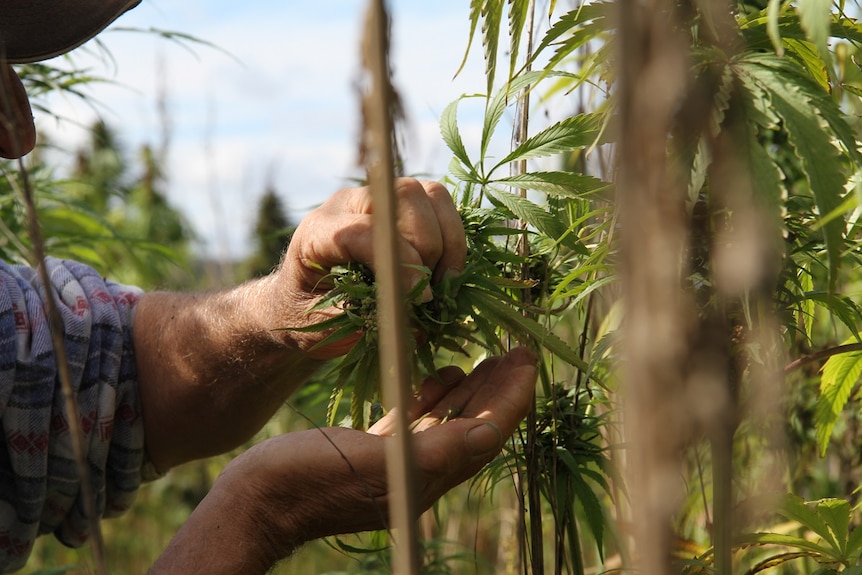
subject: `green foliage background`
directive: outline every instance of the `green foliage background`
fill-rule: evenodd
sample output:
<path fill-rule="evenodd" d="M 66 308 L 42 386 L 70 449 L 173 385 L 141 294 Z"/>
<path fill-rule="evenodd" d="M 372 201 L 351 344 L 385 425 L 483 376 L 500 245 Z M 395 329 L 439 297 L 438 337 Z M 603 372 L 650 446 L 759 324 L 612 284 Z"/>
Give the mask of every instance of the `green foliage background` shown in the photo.
<path fill-rule="evenodd" d="M 675 3 L 677 23 L 688 43 L 688 84 L 697 96 L 682 102 L 667 136 L 666 158 L 687 192 L 682 203 L 691 242 L 680 258 L 680 291 L 692 295 L 698 319 L 721 317 L 736 379 L 727 382 L 737 407 L 731 461 L 717 461 L 706 433 L 686 440 L 679 473 L 687 490 L 674 520 L 676 571 L 683 573 L 859 573 L 862 542 L 858 511 L 862 445 L 857 397 L 862 361 L 859 261 L 861 156 L 858 147 L 862 78 L 856 58 L 862 30 L 847 6 L 815 0 L 771 1 L 730 4 Z M 486 77 L 475 79 L 477 93 L 455 101 L 441 114 L 440 132 L 453 157 L 446 177 L 472 240 L 472 266 L 458 286 L 438 286 L 429 313 L 429 344 L 416 365 L 470 364 L 517 341 L 544 351 L 535 408 L 501 457 L 472 482 L 453 491 L 422 520 L 426 573 L 606 572 L 634 566 L 619 377 L 623 317 L 618 276 L 620 230 L 615 155 L 620 136 L 617 28 L 621 5 L 602 1 L 586 3 L 472 0 L 464 13 L 471 21 L 466 57 L 484 57 Z M 133 162 L 122 149 L 120 132 L 98 123 L 89 144 L 78 152 L 72 178 L 60 181 L 38 151 L 27 161 L 51 254 L 80 258 L 118 280 L 150 287 L 198 288 L 219 280 L 192 281 L 189 270 L 207 268 L 195 259 L 188 223 L 164 200 L 164 150 L 145 147 Z M 184 466 L 142 490 L 134 512 L 104 524 L 110 565 L 118 572 L 143 572 L 208 488 L 230 455 Z M 743 221 L 717 192 L 722 175 L 714 163 L 722 137 L 733 142 L 762 240 L 753 258 L 761 274 L 737 296 L 727 299 L 717 287 L 716 238 L 734 238 Z M 359 353 L 309 382 L 256 439 L 326 422 L 334 388 L 349 408 L 354 424 L 370 415 L 374 397 L 355 376 L 368 370 Z M 379 533 L 315 543 L 276 570 L 280 573 L 388 573 L 385 535 Z M 291 228 L 272 190 L 264 198 L 256 231 L 259 253 L 236 266 L 236 279 L 261 273 L 275 265 Z M 12 163 L 4 163 L 0 191 L 0 254 L 9 261 L 25 261 L 29 246 L 16 189 L 21 181 Z M 31 64 L 18 69 L 34 97 L 53 89 L 75 93 L 94 77 Z M 30 565 L 33 570 L 88 564 L 87 551 L 69 551 L 44 537 Z M 478 148 L 468 150 L 459 128 L 459 110 L 467 99 L 482 101 L 486 116 Z M 734 508 L 732 566 L 715 567 L 713 547 L 721 505 Z M 783 372 L 784 388 L 764 414 L 745 410 L 759 394 L 759 374 L 773 363 Z M 717 503 L 716 466 L 729 466 L 733 500 Z M 368 279 L 343 287 L 341 295 L 374 299 Z M 511 153 L 501 159 L 488 154 L 494 138 L 512 139 Z M 755 334 L 773 328 L 778 345 L 768 349 Z M 353 331 L 349 316 L 340 327 Z"/>

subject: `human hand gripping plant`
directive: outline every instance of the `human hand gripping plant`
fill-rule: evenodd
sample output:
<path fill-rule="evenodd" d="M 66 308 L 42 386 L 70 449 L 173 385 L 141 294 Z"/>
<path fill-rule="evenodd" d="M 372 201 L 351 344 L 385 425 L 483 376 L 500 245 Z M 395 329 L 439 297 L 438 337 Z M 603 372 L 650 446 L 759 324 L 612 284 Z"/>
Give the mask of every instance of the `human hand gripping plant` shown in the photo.
<path fill-rule="evenodd" d="M 507 249 L 503 240 L 522 232 L 507 225 L 504 213 L 475 205 L 469 196 L 463 199 L 459 208 L 468 243 L 468 253 L 465 268 L 460 273 L 447 275 L 439 282 L 431 284 L 431 270 L 422 267 L 423 277 L 408 293 L 409 309 L 408 314 L 413 336 L 409 346 L 414 366 L 414 382 L 421 382 L 421 372 L 436 373 L 434 356 L 440 349 L 470 358 L 471 347 L 491 354 L 505 351 L 508 337 L 526 344 L 542 346 L 565 361 L 585 370 L 587 366 L 569 346 L 542 324 L 522 313 L 524 307 L 517 297 L 519 292 L 534 287 L 539 280 L 518 278 L 522 264 L 531 262 Z M 372 421 L 371 408 L 379 399 L 380 379 L 378 357 L 376 292 L 373 273 L 364 263 L 333 267 L 321 281 L 333 287 L 310 309 L 309 313 L 335 308 L 340 313 L 309 326 L 284 328 L 302 332 L 327 333 L 310 351 L 323 348 L 360 334 L 359 339 L 347 354 L 333 364 L 334 386 L 327 412 L 327 424 L 336 423 L 339 405 L 346 392 L 350 391 L 349 421 L 354 428 L 365 428 Z M 422 294 L 430 287 L 432 298 L 422 302 Z"/>

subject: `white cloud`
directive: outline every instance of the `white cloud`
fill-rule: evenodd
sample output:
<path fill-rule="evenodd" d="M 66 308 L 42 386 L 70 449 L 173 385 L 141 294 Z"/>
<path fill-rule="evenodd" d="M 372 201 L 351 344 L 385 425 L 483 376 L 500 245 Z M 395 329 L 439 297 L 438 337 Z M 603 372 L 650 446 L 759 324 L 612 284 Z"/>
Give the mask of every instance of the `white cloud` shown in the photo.
<path fill-rule="evenodd" d="M 358 130 L 357 105 L 352 85 L 358 66 L 358 33 L 365 2 L 358 0 L 304 3 L 251 0 L 241 3 L 224 0 L 169 2 L 146 2 L 119 20 L 121 26 L 176 30 L 212 42 L 231 56 L 210 47 L 176 43 L 145 34 L 109 31 L 101 37 L 116 61 L 116 71 L 93 57 L 81 60 L 118 84 L 100 86 L 91 93 L 105 105 L 104 118 L 119 129 L 129 148 L 159 140 L 160 128 L 156 104 L 160 84 L 164 86 L 172 129 L 170 199 L 190 217 L 212 254 L 227 249 L 232 255 L 244 252 L 258 197 L 270 177 L 296 218 L 344 184 L 344 178 L 355 174 L 355 141 Z M 394 1 L 394 65 L 397 85 L 409 113 L 412 148 L 409 169 L 441 175 L 451 159 L 439 135 L 437 121 L 445 106 L 462 93 L 482 90 L 481 47 L 475 47 L 468 69 L 456 80 L 451 79 L 462 58 L 468 35 L 467 5 L 461 0 L 420 1 Z M 51 107 L 87 125 L 96 117 L 82 102 L 54 100 Z M 70 150 L 85 137 L 80 129 L 57 130 L 51 121 L 41 120 L 39 125 Z M 465 113 L 463 129 L 469 146 L 477 145 L 480 115 Z M 217 193 L 227 222 L 219 222 L 212 209 L 212 193 Z"/>

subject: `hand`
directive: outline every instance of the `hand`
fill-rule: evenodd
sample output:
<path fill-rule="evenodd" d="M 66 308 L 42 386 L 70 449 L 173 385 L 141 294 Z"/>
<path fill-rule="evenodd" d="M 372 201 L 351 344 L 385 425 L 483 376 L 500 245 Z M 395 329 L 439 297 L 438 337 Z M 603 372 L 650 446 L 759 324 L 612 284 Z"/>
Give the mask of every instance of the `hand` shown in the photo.
<path fill-rule="evenodd" d="M 305 333 L 277 329 L 314 324 L 326 317 L 326 312 L 307 314 L 325 289 L 320 280 L 328 267 L 356 260 L 374 267 L 370 194 L 367 188 L 342 190 L 303 219 L 277 272 L 226 291 L 204 294 L 148 293 L 137 306 L 134 329 L 135 347 L 149 457 L 156 468 L 163 471 L 182 462 L 227 451 L 241 444 L 258 431 L 292 392 L 326 359 L 345 353 L 356 342 L 348 338 L 309 354 L 309 350 L 325 336 L 321 333 Z M 439 280 L 448 270 L 462 270 L 466 256 L 466 241 L 460 217 L 447 190 L 442 185 L 401 178 L 396 184 L 399 200 L 398 227 L 402 240 L 402 256 L 404 263 L 428 266 Z M 405 274 L 419 272 L 406 268 Z"/>
<path fill-rule="evenodd" d="M 306 541 L 324 536 L 382 528 L 388 520 L 388 494 L 385 464 L 385 437 L 392 429 L 391 413 L 378 422 L 368 433 L 342 428 L 328 428 L 292 433 L 263 442 L 233 460 L 154 567 L 152 573 L 186 573 L 193 564 L 198 572 L 250 574 L 265 573 L 272 565 Z M 424 510 L 448 490 L 472 476 L 499 453 L 506 438 L 512 434 L 529 409 L 536 380 L 535 356 L 521 347 L 502 357 L 488 358 L 468 376 L 453 366 L 439 371 L 440 380 L 427 378 L 410 413 L 418 419 L 413 443 L 420 508 Z"/>
<path fill-rule="evenodd" d="M 296 327 L 314 324 L 326 318 L 327 312 L 306 314 L 329 287 L 322 281 L 331 267 L 350 262 L 359 262 L 375 268 L 372 242 L 372 206 L 370 190 L 366 187 L 339 191 L 320 207 L 306 216 L 296 230 L 282 264 L 274 276 L 285 302 L 284 313 L 289 316 L 288 325 Z M 433 271 L 432 281 L 439 281 L 447 273 L 456 273 L 463 269 L 467 249 L 462 222 L 449 193 L 440 183 L 403 178 L 396 181 L 398 201 L 397 227 L 401 237 L 400 254 L 404 269 L 405 290 L 409 290 L 422 279 L 421 271 L 407 266 L 424 266 Z M 300 349 L 307 351 L 322 339 L 322 333 L 282 332 Z M 348 338 L 336 344 L 313 352 L 316 358 L 327 359 L 346 353 L 357 340 Z M 430 287 L 424 297 L 431 298 Z"/>

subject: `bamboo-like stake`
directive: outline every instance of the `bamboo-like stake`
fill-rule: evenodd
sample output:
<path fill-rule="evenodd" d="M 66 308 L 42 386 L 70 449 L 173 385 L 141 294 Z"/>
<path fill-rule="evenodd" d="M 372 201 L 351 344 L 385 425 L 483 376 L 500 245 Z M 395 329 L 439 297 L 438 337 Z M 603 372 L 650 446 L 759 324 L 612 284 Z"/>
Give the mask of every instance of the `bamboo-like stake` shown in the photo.
<path fill-rule="evenodd" d="M 419 574 L 418 532 L 416 521 L 418 511 L 412 474 L 414 469 L 407 409 L 411 391 L 411 372 L 405 344 L 408 338 L 404 292 L 400 282 L 400 263 L 396 222 L 397 204 L 394 182 L 394 154 L 392 148 L 394 124 L 392 111 L 394 106 L 388 59 L 389 19 L 383 0 L 371 0 L 367 11 L 363 50 L 363 60 L 370 78 L 370 90 L 366 93 L 363 105 L 365 117 L 365 153 L 373 204 L 374 238 L 381 370 L 384 400 L 387 407 L 396 410 L 396 427 L 394 437 L 387 441 L 387 473 L 390 498 L 390 520 L 398 540 L 393 542 L 393 572 L 398 575 Z"/>
<path fill-rule="evenodd" d="M 530 549 L 529 562 L 534 575 L 544 575 L 544 553 L 543 524 L 539 475 L 541 474 L 537 441 L 537 425 L 536 398 L 534 392 L 532 407 L 527 416 L 527 435 L 524 449 L 526 472 L 526 493 L 529 510 L 529 545 Z M 523 90 L 519 105 L 519 112 L 514 132 L 514 148 L 529 138 L 530 96 L 529 87 Z M 519 255 L 525 259 L 520 271 L 522 281 L 529 278 L 529 264 L 527 260 L 530 254 L 528 223 L 522 220 L 519 223 L 522 233 L 519 246 Z M 528 10 L 527 26 L 526 67 L 527 71 L 531 70 L 530 62 L 533 52 L 533 32 L 535 24 L 535 2 L 530 0 Z M 526 158 L 512 165 L 513 176 L 526 173 L 528 169 Z M 524 289 L 523 300 L 527 307 L 531 305 L 530 291 Z M 519 193 L 522 198 L 527 198 L 527 189 L 520 189 Z"/>
<path fill-rule="evenodd" d="M 683 493 L 679 478 L 679 450 L 688 436 L 684 386 L 691 322 L 696 315 L 680 285 L 687 234 L 684 204 L 686 188 L 667 161 L 666 150 L 676 108 L 687 88 L 687 45 L 675 21 L 676 5 L 670 0 L 618 0 L 619 82 L 620 127 L 618 204 L 621 212 L 621 273 L 625 290 L 625 345 L 627 358 L 625 370 L 628 452 L 638 572 L 651 575 L 670 575 L 673 543 L 672 518 Z"/>
<path fill-rule="evenodd" d="M 45 291 L 45 308 L 55 352 L 58 374 L 64 398 L 66 416 L 68 420 L 76 466 L 81 484 L 81 495 L 90 530 L 90 541 L 97 575 L 107 575 L 104 550 L 104 544 L 90 476 L 80 423 L 80 417 L 75 400 L 75 392 L 72 385 L 63 335 L 63 324 L 54 296 L 45 262 L 46 257 L 40 223 L 37 216 L 33 194 L 26 167 L 20 158 L 18 164 L 21 181 L 20 187 L 7 175 L 11 185 L 19 194 L 24 202 L 32 246 L 31 263 L 36 267 Z M 0 102 L 5 112 L 5 116 L 12 124 L 4 127 L 11 135 L 17 132 L 15 123 L 17 119 L 7 93 L 1 87 L 11 85 L 11 79 L 0 79 Z M 0 56 L 0 64 L 6 61 Z"/>

